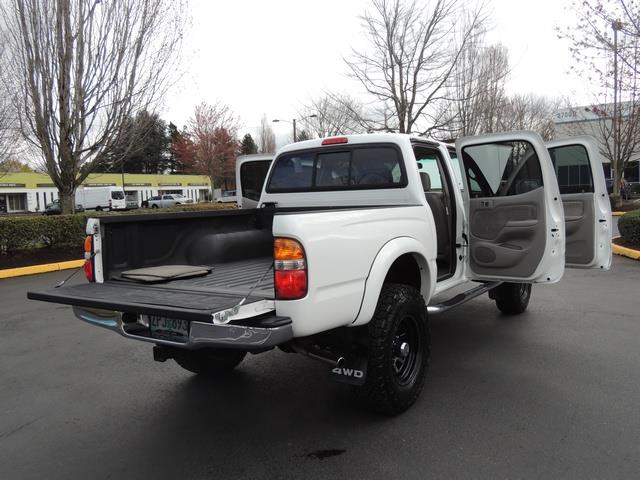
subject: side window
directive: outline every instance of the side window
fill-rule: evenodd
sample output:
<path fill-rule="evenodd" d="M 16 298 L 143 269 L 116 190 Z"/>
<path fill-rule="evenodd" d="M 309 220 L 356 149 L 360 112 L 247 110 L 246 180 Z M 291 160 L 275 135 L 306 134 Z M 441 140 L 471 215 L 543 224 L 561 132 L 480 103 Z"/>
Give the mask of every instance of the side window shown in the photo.
<path fill-rule="evenodd" d="M 500 196 L 509 196 L 522 194 L 534 190 L 543 186 L 542 173 L 539 160 L 534 148 L 528 141 L 514 141 L 470 146 L 463 149 L 463 163 L 468 182 L 471 197 Z"/>
<path fill-rule="evenodd" d="M 586 148 L 582 145 L 569 145 L 559 147 L 549 148 L 549 151 L 559 185 L 560 193 L 564 194 L 594 192 L 594 188 L 592 174 L 588 154 Z"/>
<path fill-rule="evenodd" d="M 442 190 L 442 179 L 436 156 L 434 153 L 426 152 L 416 149 L 415 152 L 417 162 L 421 173 L 427 173 L 429 176 L 431 186 L 431 190 Z"/>

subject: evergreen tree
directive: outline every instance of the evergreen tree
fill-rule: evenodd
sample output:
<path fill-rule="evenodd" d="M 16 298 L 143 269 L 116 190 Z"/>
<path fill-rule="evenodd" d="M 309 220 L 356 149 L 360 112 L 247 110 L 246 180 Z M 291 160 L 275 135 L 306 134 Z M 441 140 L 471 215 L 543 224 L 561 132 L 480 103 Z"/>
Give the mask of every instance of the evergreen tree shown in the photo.
<path fill-rule="evenodd" d="M 117 139 L 117 143 L 108 157 L 98 170 L 104 172 L 147 173 L 162 173 L 169 169 L 171 163 L 169 147 L 171 142 L 166 123 L 157 114 L 146 111 L 141 111 L 134 117 L 130 117 L 123 122 L 123 126 Z"/>
<path fill-rule="evenodd" d="M 193 146 L 186 127 L 181 130 L 178 129 L 176 125 L 170 122 L 168 126 L 168 133 L 170 140 L 170 144 L 168 162 L 168 168 L 172 174 L 189 173 L 193 166 Z"/>
<path fill-rule="evenodd" d="M 304 129 L 300 131 L 297 134 L 296 142 L 299 142 L 308 140 L 312 139 L 312 138 L 308 131 Z"/>
<path fill-rule="evenodd" d="M 240 144 L 240 155 L 258 154 L 258 147 L 251 135 L 247 133 L 243 138 Z"/>

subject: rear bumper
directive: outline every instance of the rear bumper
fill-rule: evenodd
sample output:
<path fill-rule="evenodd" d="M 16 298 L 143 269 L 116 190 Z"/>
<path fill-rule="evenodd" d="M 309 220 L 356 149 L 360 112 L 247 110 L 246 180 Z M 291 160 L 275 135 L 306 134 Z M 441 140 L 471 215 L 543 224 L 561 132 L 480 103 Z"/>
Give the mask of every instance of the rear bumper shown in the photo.
<path fill-rule="evenodd" d="M 178 342 L 160 339 L 151 337 L 148 329 L 139 323 L 123 321 L 123 314 L 118 312 L 74 306 L 73 310 L 76 317 L 86 322 L 112 331 L 124 337 L 159 345 L 163 345 L 187 349 L 195 349 L 207 347 L 230 348 L 249 350 L 267 348 L 285 343 L 293 338 L 292 322 L 289 318 L 272 316 L 259 321 L 247 320 L 245 324 L 229 323 L 224 325 L 194 321 L 190 321 L 189 338 L 187 342 Z"/>

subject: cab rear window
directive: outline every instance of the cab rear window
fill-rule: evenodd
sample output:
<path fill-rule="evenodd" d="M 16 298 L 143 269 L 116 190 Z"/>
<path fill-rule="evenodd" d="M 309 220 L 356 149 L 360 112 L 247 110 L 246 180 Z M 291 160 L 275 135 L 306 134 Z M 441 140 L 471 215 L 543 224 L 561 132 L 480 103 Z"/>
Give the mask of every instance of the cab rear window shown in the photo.
<path fill-rule="evenodd" d="M 281 155 L 276 161 L 266 189 L 270 193 L 298 192 L 303 191 L 351 190 L 404 187 L 407 183 L 406 175 L 399 150 L 393 146 L 376 146 L 374 147 L 354 147 L 350 149 L 330 150 L 323 149 L 298 153 L 294 152 Z"/>

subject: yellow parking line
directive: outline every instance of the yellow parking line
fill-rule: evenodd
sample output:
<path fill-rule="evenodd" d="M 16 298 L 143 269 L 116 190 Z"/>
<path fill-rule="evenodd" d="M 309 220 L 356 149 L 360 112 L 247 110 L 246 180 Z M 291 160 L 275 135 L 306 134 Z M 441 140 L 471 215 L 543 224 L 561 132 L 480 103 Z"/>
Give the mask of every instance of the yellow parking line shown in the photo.
<path fill-rule="evenodd" d="M 81 267 L 84 263 L 84 260 L 74 260 L 70 261 L 67 261 L 55 263 L 44 264 L 24 267 L 0 270 L 0 279 L 16 277 L 20 276 L 37 274 L 56 271 Z"/>

